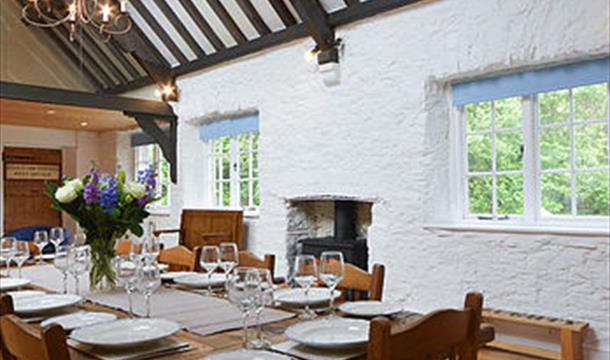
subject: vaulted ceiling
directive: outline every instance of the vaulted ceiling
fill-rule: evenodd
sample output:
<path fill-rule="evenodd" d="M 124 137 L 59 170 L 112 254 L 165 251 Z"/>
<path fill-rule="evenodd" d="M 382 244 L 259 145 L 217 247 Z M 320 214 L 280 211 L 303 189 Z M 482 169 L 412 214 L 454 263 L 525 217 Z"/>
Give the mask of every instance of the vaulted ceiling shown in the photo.
<path fill-rule="evenodd" d="M 302 37 L 312 36 L 321 50 L 333 45 L 335 27 L 405 5 L 417 2 L 417 0 L 128 0 L 128 11 L 134 23 L 132 30 L 126 35 L 115 36 L 108 42 L 101 40 L 97 33 L 86 27 L 80 29 L 74 42 L 70 42 L 67 26 L 45 29 L 32 28 L 33 32 L 46 37 L 48 42 L 61 51 L 98 92 L 120 93 L 150 84 L 171 82 L 177 76 L 208 67 L 276 45 Z M 21 6 L 28 0 L 11 0 Z"/>

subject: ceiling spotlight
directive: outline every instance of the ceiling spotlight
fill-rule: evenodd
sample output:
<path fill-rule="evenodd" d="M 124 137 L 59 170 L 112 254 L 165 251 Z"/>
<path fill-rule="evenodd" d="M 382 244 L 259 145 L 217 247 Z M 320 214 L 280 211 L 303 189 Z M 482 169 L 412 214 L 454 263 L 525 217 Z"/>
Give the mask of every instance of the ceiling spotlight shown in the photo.
<path fill-rule="evenodd" d="M 81 122 L 80 125 L 81 127 L 85 127 L 88 126 L 88 122 Z"/>
<path fill-rule="evenodd" d="M 49 115 L 54 115 L 56 113 L 55 110 L 51 109 L 50 109 L 45 112 Z"/>
<path fill-rule="evenodd" d="M 156 91 L 155 93 L 162 98 L 163 101 L 177 101 L 177 91 L 176 86 L 172 83 L 167 84 L 161 85 L 161 89 Z"/>
<path fill-rule="evenodd" d="M 305 61 L 309 62 L 313 61 L 318 53 L 318 51 L 317 47 L 307 51 L 304 53 L 304 57 Z"/>

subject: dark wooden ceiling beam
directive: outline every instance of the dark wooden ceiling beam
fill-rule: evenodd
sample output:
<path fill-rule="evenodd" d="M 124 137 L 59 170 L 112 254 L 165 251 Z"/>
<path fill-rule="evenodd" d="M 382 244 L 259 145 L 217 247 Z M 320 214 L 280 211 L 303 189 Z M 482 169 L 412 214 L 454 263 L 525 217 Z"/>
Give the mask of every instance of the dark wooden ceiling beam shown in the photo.
<path fill-rule="evenodd" d="M 176 29 L 180 35 L 185 41 L 191 50 L 195 53 L 197 57 L 204 57 L 206 54 L 202 48 L 175 13 L 167 4 L 164 0 L 154 0 L 157 6 L 172 25 Z"/>
<path fill-rule="evenodd" d="M 81 42 L 81 46 L 85 46 L 89 48 L 94 57 L 105 67 L 114 78 L 118 79 L 120 83 L 125 83 L 129 81 L 121 72 L 107 55 L 99 47 L 95 41 L 88 33 L 89 32 L 82 28 L 78 31 L 77 40 Z"/>
<path fill-rule="evenodd" d="M 252 24 L 261 37 L 268 34 L 272 31 L 264 21 L 256 9 L 249 0 L 237 0 L 238 5 Z"/>
<path fill-rule="evenodd" d="M 181 4 L 186 11 L 194 22 L 205 36 L 210 43 L 217 52 L 225 48 L 224 44 L 200 12 L 195 6 L 191 0 L 180 0 Z"/>
<path fill-rule="evenodd" d="M 238 44 L 243 44 L 249 41 L 248 40 L 237 24 L 219 0 L 207 0 L 208 4 L 212 9 L 224 26 L 229 32 L 234 39 Z"/>
<path fill-rule="evenodd" d="M 271 5 L 286 27 L 296 24 L 297 22 L 295 18 L 286 5 L 283 0 L 268 0 Z"/>
<path fill-rule="evenodd" d="M 143 76 L 140 72 L 128 57 L 129 55 L 122 51 L 122 50 L 112 37 L 110 41 L 106 42 L 108 49 L 113 55 L 121 64 L 125 69 L 131 77 L 130 81 L 141 78 Z"/>
<path fill-rule="evenodd" d="M 173 40 L 171 39 L 167 33 L 147 8 L 140 0 L 131 0 L 130 2 L 135 8 L 142 17 L 171 53 L 176 59 L 180 64 L 188 63 L 188 60 Z"/>
<path fill-rule="evenodd" d="M 371 0 L 364 2 L 360 2 L 354 5 L 332 13 L 328 15 L 328 19 L 331 26 L 339 26 L 370 17 L 389 11 L 397 9 L 401 7 L 423 2 L 428 0 Z"/>
<path fill-rule="evenodd" d="M 331 48 L 335 45 L 335 34 L 334 29 L 330 24 L 328 20 L 328 16 L 326 12 L 317 0 L 291 0 L 293 5 L 297 11 L 312 38 L 313 38 L 320 50 L 325 50 Z"/>
<path fill-rule="evenodd" d="M 348 7 L 351 6 L 358 5 L 360 2 L 360 0 L 344 0 L 344 1 Z"/>

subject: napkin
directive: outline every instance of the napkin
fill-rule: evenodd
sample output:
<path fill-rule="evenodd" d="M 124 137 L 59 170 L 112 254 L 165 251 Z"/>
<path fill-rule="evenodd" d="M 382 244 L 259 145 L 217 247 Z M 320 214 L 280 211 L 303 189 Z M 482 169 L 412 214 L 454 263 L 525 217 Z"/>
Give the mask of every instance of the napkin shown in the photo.
<path fill-rule="evenodd" d="M 277 352 L 288 355 L 298 357 L 296 358 L 311 360 L 348 360 L 357 359 L 366 354 L 367 350 L 366 346 L 361 346 L 353 348 L 343 349 L 319 349 L 307 347 L 304 346 L 292 341 L 288 341 L 278 344 L 272 345 L 271 349 Z"/>
<path fill-rule="evenodd" d="M 147 345 L 113 348 L 96 347 L 84 344 L 68 339 L 68 345 L 97 359 L 102 360 L 140 360 L 149 359 L 160 356 L 165 355 L 188 351 L 191 349 L 189 344 L 185 342 L 181 342 L 167 338 Z"/>

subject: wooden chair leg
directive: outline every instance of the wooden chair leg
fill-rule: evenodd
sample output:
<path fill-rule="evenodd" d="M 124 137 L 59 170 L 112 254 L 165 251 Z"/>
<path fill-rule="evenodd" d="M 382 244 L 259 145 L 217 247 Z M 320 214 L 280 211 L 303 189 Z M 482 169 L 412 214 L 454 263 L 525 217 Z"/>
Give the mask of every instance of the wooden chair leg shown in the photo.
<path fill-rule="evenodd" d="M 567 329 L 562 329 L 560 334 L 561 342 L 561 360 L 582 360 L 582 334 L 578 332 Z"/>

